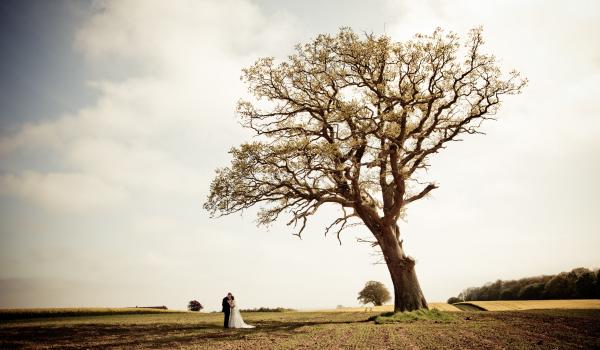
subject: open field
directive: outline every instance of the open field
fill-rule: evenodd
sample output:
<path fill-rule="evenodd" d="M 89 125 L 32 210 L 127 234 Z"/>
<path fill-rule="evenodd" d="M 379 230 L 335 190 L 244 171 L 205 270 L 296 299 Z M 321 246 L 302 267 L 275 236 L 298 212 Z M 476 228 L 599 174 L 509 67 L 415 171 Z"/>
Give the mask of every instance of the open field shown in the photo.
<path fill-rule="evenodd" d="M 0 320 L 9 320 L 29 318 L 43 318 L 62 317 L 85 316 L 118 315 L 145 314 L 170 313 L 184 312 L 186 311 L 179 311 L 145 308 L 97 308 L 88 307 L 84 308 L 31 308 L 9 309 L 0 309 Z"/>
<path fill-rule="evenodd" d="M 600 299 L 592 299 L 588 300 L 512 300 L 490 301 L 472 301 L 453 304 L 465 311 L 475 311 L 479 309 L 486 311 L 511 311 L 522 310 L 545 309 L 600 309 Z"/>
<path fill-rule="evenodd" d="M 399 349 L 484 349 L 496 348 L 515 349 L 587 349 L 600 348 L 600 310 L 558 310 L 509 311 L 503 312 L 459 312 L 447 313 L 447 319 L 442 321 L 420 321 L 380 324 L 367 320 L 379 312 L 317 312 L 243 313 L 246 322 L 256 325 L 256 329 L 221 329 L 222 313 L 165 312 L 154 314 L 136 314 L 41 318 L 17 320 L 5 320 L 0 322 L 0 348 L 55 349 L 155 348 L 174 349 Z"/>

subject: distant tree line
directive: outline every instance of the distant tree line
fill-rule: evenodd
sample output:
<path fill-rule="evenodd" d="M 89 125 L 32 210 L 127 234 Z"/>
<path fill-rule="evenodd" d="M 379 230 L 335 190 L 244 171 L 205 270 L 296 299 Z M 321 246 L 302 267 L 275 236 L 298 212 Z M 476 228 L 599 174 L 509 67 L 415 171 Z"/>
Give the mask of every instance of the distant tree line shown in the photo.
<path fill-rule="evenodd" d="M 592 270 L 585 268 L 576 268 L 569 272 L 562 272 L 556 275 L 546 275 L 506 281 L 498 280 L 492 283 L 488 283 L 480 287 L 473 287 L 465 289 L 456 297 L 452 297 L 448 299 L 448 303 L 454 303 L 464 301 L 509 300 L 563 299 L 591 299 L 600 298 L 600 270 Z"/>
<path fill-rule="evenodd" d="M 275 308 L 261 307 L 260 308 L 246 309 L 242 309 L 239 311 L 244 312 L 283 312 L 296 311 L 295 309 L 279 307 Z"/>
<path fill-rule="evenodd" d="M 167 310 L 169 309 L 165 306 L 164 305 L 160 306 L 135 306 L 135 308 L 148 309 L 156 309 Z"/>

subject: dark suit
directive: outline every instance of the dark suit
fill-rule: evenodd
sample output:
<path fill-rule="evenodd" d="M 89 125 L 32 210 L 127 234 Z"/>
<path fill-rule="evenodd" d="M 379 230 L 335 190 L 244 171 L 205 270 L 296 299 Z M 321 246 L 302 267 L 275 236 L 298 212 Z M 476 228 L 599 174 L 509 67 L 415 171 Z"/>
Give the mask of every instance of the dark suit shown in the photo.
<path fill-rule="evenodd" d="M 229 322 L 230 310 L 230 306 L 228 302 L 228 298 L 226 296 L 222 301 L 222 312 L 224 312 L 224 328 L 229 328 L 228 324 Z"/>

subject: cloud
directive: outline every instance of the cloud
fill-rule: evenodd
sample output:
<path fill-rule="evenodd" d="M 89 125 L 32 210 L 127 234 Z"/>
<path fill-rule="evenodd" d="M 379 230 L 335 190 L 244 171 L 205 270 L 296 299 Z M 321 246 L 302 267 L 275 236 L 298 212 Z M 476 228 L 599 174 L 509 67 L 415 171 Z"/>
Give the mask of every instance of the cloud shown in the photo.
<path fill-rule="evenodd" d="M 171 71 L 181 69 L 187 72 L 192 67 L 207 68 L 203 64 L 205 59 L 219 53 L 226 56 L 237 56 L 265 50 L 269 51 L 283 44 L 287 47 L 294 28 L 294 18 L 285 12 L 277 12 L 269 17 L 263 14 L 257 5 L 249 1 L 201 1 L 183 0 L 174 4 L 161 1 L 146 1 L 142 3 L 135 1 L 108 1 L 99 3 L 96 15 L 78 32 L 76 44 L 86 55 L 94 59 L 117 57 L 129 59 L 148 68 Z M 191 64 L 180 66 L 170 64 L 174 61 L 187 61 Z"/>
<path fill-rule="evenodd" d="M 138 66 L 139 76 L 128 76 L 122 80 L 100 80 L 89 82 L 90 87 L 97 90 L 99 97 L 96 103 L 72 114 L 23 125 L 18 132 L 0 139 L 0 158 L 4 163 L 0 194 L 17 197 L 55 209 L 89 209 L 125 200 L 135 201 L 141 195 L 201 197 L 213 169 L 224 162 L 228 145 L 218 141 L 226 137 L 238 139 L 244 136 L 233 114 L 235 100 L 245 92 L 239 81 L 240 67 L 251 63 L 247 56 L 257 55 L 263 50 L 271 51 L 287 40 L 293 21 L 286 15 L 268 18 L 254 4 L 244 1 L 181 1 L 175 5 L 160 1 L 108 1 L 97 3 L 95 13 L 76 34 L 76 46 L 88 59 L 90 65 L 118 66 L 124 62 Z M 37 159 L 40 152 L 45 155 L 45 162 L 32 161 L 24 164 L 24 159 Z M 78 190 L 79 196 L 70 195 L 69 186 Z"/>
<path fill-rule="evenodd" d="M 49 173 L 43 174 L 27 171 L 17 175 L 6 175 L 0 176 L 0 195 L 7 195 L 29 201 L 48 209 L 72 212 L 85 211 L 117 206 L 127 198 L 126 193 L 105 183 L 96 177 L 78 173 Z"/>

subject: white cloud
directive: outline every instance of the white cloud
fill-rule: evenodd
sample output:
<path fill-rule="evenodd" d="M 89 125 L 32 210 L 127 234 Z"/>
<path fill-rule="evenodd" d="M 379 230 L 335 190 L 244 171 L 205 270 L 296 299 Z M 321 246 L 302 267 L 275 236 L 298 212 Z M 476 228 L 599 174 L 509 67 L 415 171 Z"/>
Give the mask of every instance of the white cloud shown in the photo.
<path fill-rule="evenodd" d="M 72 212 L 88 211 L 117 206 L 127 198 L 127 194 L 123 191 L 111 186 L 94 176 L 77 173 L 49 173 L 43 174 L 27 171 L 17 175 L 6 175 L 0 176 L 0 195 L 8 195 L 30 201 L 47 209 Z"/>
<path fill-rule="evenodd" d="M 95 59 L 115 57 L 128 58 L 148 68 L 169 71 L 182 69 L 185 73 L 189 73 L 189 69 L 196 67 L 203 68 L 207 71 L 215 71 L 215 67 L 205 65 L 205 60 L 217 54 L 221 54 L 227 57 L 266 50 L 273 53 L 280 46 L 289 47 L 289 37 L 293 32 L 295 19 L 284 12 L 279 12 L 269 17 L 263 14 L 257 5 L 249 1 L 200 1 L 185 0 L 174 3 L 169 3 L 162 1 L 108 1 L 99 3 L 98 8 L 102 10 L 90 20 L 77 34 L 77 45 L 89 56 Z M 188 65 L 172 65 L 173 61 L 188 61 Z M 217 70 L 223 73 L 229 72 Z"/>
<path fill-rule="evenodd" d="M 200 197 L 214 168 L 224 161 L 229 145 L 219 142 L 224 137 L 240 139 L 243 135 L 233 115 L 235 101 L 244 91 L 239 81 L 240 67 L 251 63 L 247 56 L 265 49 L 271 50 L 287 40 L 292 24 L 289 16 L 265 17 L 254 4 L 243 1 L 182 1 L 175 4 L 159 1 L 107 1 L 97 3 L 97 13 L 78 31 L 76 45 L 93 65 L 107 65 L 128 60 L 141 68 L 142 76 L 128 78 L 122 81 L 97 81 L 89 83 L 100 95 L 96 104 L 83 109 L 77 113 L 22 126 L 19 132 L 0 139 L 0 154 L 8 171 L 3 184 L 12 186 L 1 193 L 14 195 L 25 194 L 36 203 L 62 203 L 54 209 L 71 207 L 92 208 L 76 197 L 64 196 L 53 202 L 50 197 L 60 193 L 59 187 L 50 191 L 55 181 L 72 179 L 90 193 L 101 184 L 105 193 L 150 193 Z M 32 170 L 19 162 L 24 154 L 38 153 L 42 150 L 49 155 L 50 169 L 36 169 L 38 175 L 14 175 Z M 57 174 L 65 170 L 79 175 Z M 41 186 L 47 189 L 43 192 L 35 190 Z M 213 156 L 216 147 L 219 157 Z"/>

